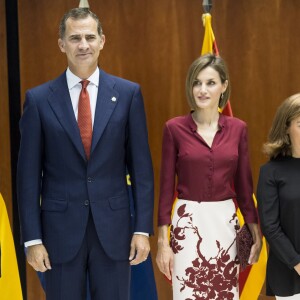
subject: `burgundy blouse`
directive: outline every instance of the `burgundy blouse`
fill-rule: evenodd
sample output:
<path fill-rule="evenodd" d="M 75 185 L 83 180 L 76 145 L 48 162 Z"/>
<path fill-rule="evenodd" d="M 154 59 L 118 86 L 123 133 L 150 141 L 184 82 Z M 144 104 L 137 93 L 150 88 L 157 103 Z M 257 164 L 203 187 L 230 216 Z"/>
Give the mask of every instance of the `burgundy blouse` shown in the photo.
<path fill-rule="evenodd" d="M 247 128 L 244 122 L 236 118 L 225 116 L 220 113 L 219 122 L 219 128 L 210 147 L 197 132 L 197 126 L 190 113 L 189 115 L 177 117 L 167 121 L 164 128 L 163 137 L 161 170 L 160 183 L 160 191 L 158 225 L 165 225 L 171 223 L 171 211 L 174 200 L 175 182 L 175 178 L 177 174 L 177 185 L 176 187 L 179 199 L 183 199 L 197 201 L 220 201 L 228 199 L 235 198 L 242 213 L 246 223 L 257 223 L 257 213 L 252 198 L 253 189 L 252 176 L 249 162 Z"/>

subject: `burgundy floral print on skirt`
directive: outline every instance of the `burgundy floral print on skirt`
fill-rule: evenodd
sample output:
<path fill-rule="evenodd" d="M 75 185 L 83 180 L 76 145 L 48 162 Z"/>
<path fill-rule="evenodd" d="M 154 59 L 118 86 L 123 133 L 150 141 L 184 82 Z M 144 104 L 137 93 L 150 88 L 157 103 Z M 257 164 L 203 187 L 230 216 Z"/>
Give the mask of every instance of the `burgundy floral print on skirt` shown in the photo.
<path fill-rule="evenodd" d="M 214 299 L 223 300 L 239 300 L 238 282 L 239 264 L 237 257 L 236 244 L 236 233 L 239 228 L 238 220 L 234 203 L 231 199 L 229 200 L 213 202 L 199 202 L 179 199 L 175 204 L 171 227 L 171 234 L 170 243 L 174 253 L 174 270 L 172 275 L 173 289 L 173 300 L 210 300 Z"/>

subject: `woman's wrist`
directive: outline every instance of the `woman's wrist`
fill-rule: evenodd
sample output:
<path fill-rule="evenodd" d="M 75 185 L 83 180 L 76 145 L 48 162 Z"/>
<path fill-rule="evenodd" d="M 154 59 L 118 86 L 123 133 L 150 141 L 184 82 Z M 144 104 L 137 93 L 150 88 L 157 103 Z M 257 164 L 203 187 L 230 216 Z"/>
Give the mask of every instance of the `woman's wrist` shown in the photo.
<path fill-rule="evenodd" d="M 255 243 L 256 241 L 257 243 L 257 239 L 260 240 L 261 240 L 261 236 L 258 224 L 256 223 L 247 223 L 247 224 L 249 228 L 251 233 Z"/>
<path fill-rule="evenodd" d="M 300 263 L 298 263 L 298 264 L 294 266 L 295 271 L 300 275 Z"/>
<path fill-rule="evenodd" d="M 158 239 L 158 247 L 165 247 L 170 246 L 169 243 L 168 239 Z"/>
<path fill-rule="evenodd" d="M 164 225 L 159 227 L 158 238 L 158 247 L 168 247 L 169 245 L 168 229 L 168 225 Z"/>

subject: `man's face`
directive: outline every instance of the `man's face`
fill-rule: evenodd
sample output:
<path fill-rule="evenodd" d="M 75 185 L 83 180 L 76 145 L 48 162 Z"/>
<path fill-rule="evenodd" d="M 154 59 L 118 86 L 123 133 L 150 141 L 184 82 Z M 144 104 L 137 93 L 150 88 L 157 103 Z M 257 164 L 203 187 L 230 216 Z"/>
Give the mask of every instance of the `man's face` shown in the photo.
<path fill-rule="evenodd" d="M 98 59 L 100 52 L 103 48 L 105 41 L 105 36 L 103 35 L 100 37 L 97 30 L 97 22 L 90 16 L 84 19 L 75 20 L 70 18 L 66 20 L 66 27 L 65 36 L 61 39 L 58 40 L 58 44 L 62 52 L 66 53 L 69 67 L 74 74 L 78 74 L 78 70 L 89 70 L 94 71 L 98 64 Z"/>

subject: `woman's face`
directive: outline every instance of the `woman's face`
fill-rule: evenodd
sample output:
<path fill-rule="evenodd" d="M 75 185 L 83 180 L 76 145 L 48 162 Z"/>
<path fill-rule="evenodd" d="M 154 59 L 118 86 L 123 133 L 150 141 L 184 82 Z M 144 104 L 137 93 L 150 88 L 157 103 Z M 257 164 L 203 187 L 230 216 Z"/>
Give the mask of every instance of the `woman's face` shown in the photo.
<path fill-rule="evenodd" d="M 300 154 L 300 115 L 292 120 L 287 132 L 289 135 L 291 143 L 292 149 L 292 155 L 298 157 Z"/>
<path fill-rule="evenodd" d="M 197 108 L 202 109 L 210 108 L 211 109 L 217 109 L 219 104 L 219 100 L 221 95 L 226 90 L 228 83 L 227 79 L 223 84 L 221 80 L 219 73 L 211 67 L 208 67 L 199 72 L 193 85 L 193 94 L 195 102 Z"/>

